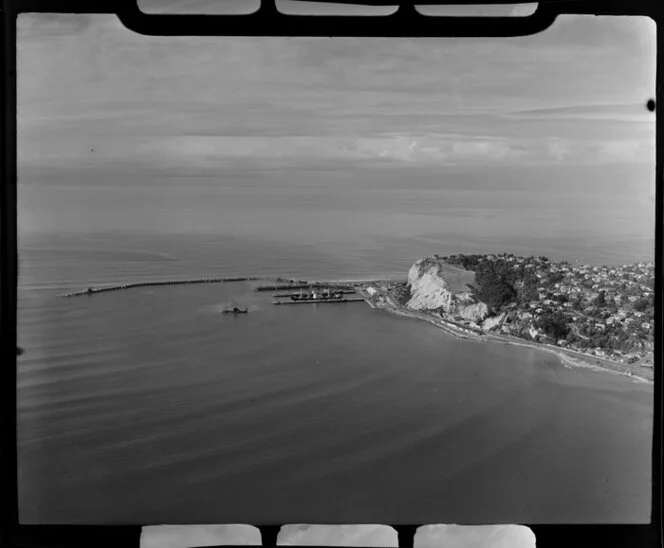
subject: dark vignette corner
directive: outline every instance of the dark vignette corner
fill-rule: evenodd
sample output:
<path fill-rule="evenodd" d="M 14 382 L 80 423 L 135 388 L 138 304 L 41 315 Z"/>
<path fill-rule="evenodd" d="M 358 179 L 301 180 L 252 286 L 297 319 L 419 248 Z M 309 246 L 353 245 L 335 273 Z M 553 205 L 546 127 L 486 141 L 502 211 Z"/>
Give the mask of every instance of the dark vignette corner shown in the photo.
<path fill-rule="evenodd" d="M 153 35 L 342 36 L 507 36 L 533 34 L 547 29 L 559 14 L 636 15 L 649 16 L 660 26 L 664 19 L 664 4 L 653 0 L 569 0 L 541 3 L 536 13 L 519 21 L 508 18 L 456 18 L 452 21 L 437 17 L 435 25 L 424 16 L 417 15 L 407 1 L 401 2 L 399 10 L 392 16 L 377 18 L 368 23 L 365 17 L 283 16 L 277 12 L 273 0 L 264 0 L 258 13 L 244 16 L 207 16 L 147 15 L 139 11 L 135 0 L 3 0 L 1 34 L 3 86 L 0 91 L 2 107 L 0 216 L 0 547 L 139 546 L 140 526 L 58 526 L 20 525 L 18 517 L 16 403 L 16 289 L 18 268 L 17 243 L 16 90 L 16 16 L 26 12 L 75 13 L 101 13 L 116 14 L 125 26 L 136 32 Z M 653 466 L 652 473 L 652 516 L 650 525 L 548 525 L 528 524 L 536 535 L 538 547 L 581 546 L 585 547 L 662 546 L 662 437 L 662 350 L 664 310 L 662 291 L 662 240 L 664 228 L 664 184 L 663 180 L 664 148 L 660 144 L 664 131 L 664 121 L 657 115 L 655 266 L 655 361 Z M 661 113 L 664 42 L 658 38 L 656 99 L 643 107 Z M 401 548 L 412 548 L 416 525 L 396 526 Z M 254 524 L 261 528 L 264 547 L 275 547 L 279 525 Z M 472 0 L 455 0 L 455 4 L 473 3 Z"/>

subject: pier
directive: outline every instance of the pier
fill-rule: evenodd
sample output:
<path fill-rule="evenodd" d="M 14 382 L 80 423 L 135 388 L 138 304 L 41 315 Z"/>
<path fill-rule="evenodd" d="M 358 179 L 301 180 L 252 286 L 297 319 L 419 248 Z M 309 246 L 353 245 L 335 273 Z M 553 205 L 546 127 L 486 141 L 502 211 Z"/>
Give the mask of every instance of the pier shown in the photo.
<path fill-rule="evenodd" d="M 272 295 L 275 298 L 288 298 L 290 297 L 299 295 L 299 293 L 276 293 Z M 335 290 L 336 293 L 347 294 L 355 294 L 358 292 L 354 290 Z"/>
<path fill-rule="evenodd" d="M 291 284 L 268 285 L 260 285 L 255 288 L 256 291 L 286 291 L 312 289 L 321 289 L 332 288 L 336 290 L 341 290 L 349 292 L 355 292 L 355 288 L 346 283 L 340 284 L 342 283 L 329 282 L 301 281 L 299 280 Z"/>
<path fill-rule="evenodd" d="M 286 305 L 309 304 L 335 304 L 342 303 L 363 302 L 367 302 L 361 298 L 356 298 L 354 299 L 325 299 L 298 301 L 273 301 L 273 305 Z"/>

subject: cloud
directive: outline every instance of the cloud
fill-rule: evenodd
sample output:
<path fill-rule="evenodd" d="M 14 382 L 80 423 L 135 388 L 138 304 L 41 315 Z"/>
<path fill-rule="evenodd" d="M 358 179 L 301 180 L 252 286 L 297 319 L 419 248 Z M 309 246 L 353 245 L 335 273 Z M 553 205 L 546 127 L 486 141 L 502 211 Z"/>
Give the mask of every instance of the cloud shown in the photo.
<path fill-rule="evenodd" d="M 434 134 L 386 135 L 376 137 L 343 136 L 339 137 L 301 136 L 258 137 L 254 136 L 180 136 L 128 139 L 124 147 L 96 147 L 83 149 L 70 142 L 60 140 L 57 147 L 52 144 L 48 153 L 40 149 L 35 150 L 35 157 L 22 157 L 23 165 L 78 165 L 103 167 L 118 164 L 134 164 L 166 170 L 177 168 L 202 169 L 220 169 L 241 164 L 258 169 L 268 169 L 276 163 L 282 166 L 323 165 L 336 162 L 349 168 L 359 163 L 388 164 L 422 167 L 449 166 L 566 164 L 587 165 L 605 164 L 648 163 L 654 161 L 654 146 L 647 142 L 629 141 L 581 141 L 554 139 L 543 140 L 478 138 L 460 140 Z"/>
<path fill-rule="evenodd" d="M 539 120 L 550 119 L 587 120 L 604 120 L 634 122 L 643 122 L 652 124 L 654 120 L 654 114 L 646 109 L 645 101 L 642 103 L 610 105 L 575 105 L 517 111 L 508 114 L 507 116 L 524 119 L 524 118 L 539 119 Z"/>
<path fill-rule="evenodd" d="M 589 17 L 565 18 L 540 35 L 515 39 L 331 39 L 148 37 L 131 34 L 112 16 L 60 16 L 33 14 L 18 18 L 19 154 L 21 165 L 138 165 L 163 169 L 179 166 L 222 166 L 230 162 L 312 164 L 336 161 L 348 166 L 369 162 L 435 166 L 442 165 L 651 162 L 654 143 L 654 117 L 641 107 L 654 91 L 654 37 L 644 38 L 636 31 L 651 28 L 647 21 Z"/>

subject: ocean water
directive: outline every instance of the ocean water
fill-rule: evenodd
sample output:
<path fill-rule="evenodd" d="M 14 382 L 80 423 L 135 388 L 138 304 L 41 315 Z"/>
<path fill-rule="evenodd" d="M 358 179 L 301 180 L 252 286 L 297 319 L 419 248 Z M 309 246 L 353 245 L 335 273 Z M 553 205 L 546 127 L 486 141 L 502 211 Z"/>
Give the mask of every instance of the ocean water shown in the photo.
<path fill-rule="evenodd" d="M 256 292 L 250 283 L 144 288 L 70 299 L 56 297 L 61 291 L 118 282 L 238 274 L 331 277 L 403 276 L 418 255 L 499 249 L 597 263 L 649 260 L 652 238 L 648 197 L 604 180 L 602 189 L 558 192 L 512 186 L 512 194 L 469 187 L 430 188 L 413 180 L 413 193 L 396 183 L 371 195 L 370 180 L 335 193 L 331 186 L 281 182 L 268 197 L 263 183 L 161 182 L 160 193 L 148 191 L 151 181 L 117 186 L 75 180 L 45 181 L 23 179 L 19 194 L 20 239 L 19 344 L 27 350 L 18 360 L 18 411 L 20 518 L 23 523 L 185 523 L 252 522 L 512 523 L 649 522 L 653 388 L 610 373 L 564 367 L 553 355 L 534 350 L 458 340 L 425 323 L 400 318 L 363 304 L 274 307 L 269 293 Z M 235 317 L 220 312 L 231 301 L 250 308 L 251 314 Z"/>

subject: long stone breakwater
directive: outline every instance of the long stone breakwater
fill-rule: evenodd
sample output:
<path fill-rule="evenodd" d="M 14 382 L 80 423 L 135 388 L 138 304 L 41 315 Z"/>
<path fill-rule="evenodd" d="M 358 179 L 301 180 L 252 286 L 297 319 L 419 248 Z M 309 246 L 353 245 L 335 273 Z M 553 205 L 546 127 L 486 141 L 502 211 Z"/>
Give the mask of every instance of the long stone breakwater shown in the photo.
<path fill-rule="evenodd" d="M 295 291 L 326 288 L 339 290 L 345 293 L 354 293 L 369 282 L 365 280 L 324 281 L 318 280 L 306 280 L 290 278 L 286 278 L 279 276 L 231 276 L 233 277 L 195 278 L 190 278 L 182 280 L 157 280 L 108 285 L 99 287 L 91 287 L 58 295 L 60 297 L 78 297 L 84 295 L 94 295 L 98 293 L 107 293 L 111 291 L 118 291 L 140 287 L 152 287 L 166 285 L 177 285 L 236 282 L 272 282 L 255 286 L 254 291 Z"/>
<path fill-rule="evenodd" d="M 134 282 L 97 287 L 91 287 L 81 290 L 64 293 L 57 296 L 64 297 L 70 297 L 90 295 L 141 287 L 164 286 L 194 284 L 240 282 L 253 281 L 274 282 L 268 285 L 260 285 L 255 288 L 256 291 L 270 291 L 311 289 L 323 286 L 346 290 L 354 293 L 354 288 L 349 283 L 329 282 L 320 282 L 291 279 L 280 277 L 248 276 L 238 277 L 212 277 L 177 280 L 161 280 Z"/>
<path fill-rule="evenodd" d="M 110 285 L 101 287 L 90 287 L 82 290 L 65 293 L 58 295 L 61 297 L 71 297 L 123 290 L 140 287 L 164 286 L 194 284 L 257 281 L 290 282 L 290 280 L 280 278 L 264 277 L 244 276 L 242 277 L 215 277 L 175 280 L 144 281 Z M 291 287 L 290 285 L 285 287 Z"/>

